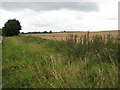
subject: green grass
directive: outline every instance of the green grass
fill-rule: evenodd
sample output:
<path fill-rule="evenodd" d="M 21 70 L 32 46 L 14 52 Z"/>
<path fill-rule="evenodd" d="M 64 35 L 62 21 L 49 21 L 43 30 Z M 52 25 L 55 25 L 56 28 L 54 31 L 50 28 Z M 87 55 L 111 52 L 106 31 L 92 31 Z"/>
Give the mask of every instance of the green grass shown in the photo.
<path fill-rule="evenodd" d="M 117 39 L 112 38 L 112 36 L 108 35 L 106 40 L 105 38 L 100 36 L 96 36 L 92 39 L 89 39 L 89 36 L 87 35 L 83 37 L 78 40 L 76 34 L 75 36 L 71 35 L 69 36 L 71 37 L 67 37 L 66 40 L 59 41 L 53 40 L 48 40 L 36 37 L 26 36 L 8 37 L 4 37 L 3 44 L 3 58 L 2 62 L 3 80 L 3 88 L 115 88 L 119 87 L 118 78 L 118 66 L 119 64 L 117 60 L 118 56 L 117 52 L 118 50 L 118 43 Z"/>

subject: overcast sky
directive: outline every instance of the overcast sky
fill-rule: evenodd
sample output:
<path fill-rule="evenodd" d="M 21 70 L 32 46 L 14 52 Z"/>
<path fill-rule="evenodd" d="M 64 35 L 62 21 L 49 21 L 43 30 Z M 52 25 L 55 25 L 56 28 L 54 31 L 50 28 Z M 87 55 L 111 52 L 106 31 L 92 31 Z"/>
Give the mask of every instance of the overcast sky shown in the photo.
<path fill-rule="evenodd" d="M 2 28 L 3 27 L 5 22 L 9 19 L 13 19 L 15 18 L 21 22 L 22 29 L 21 32 L 43 31 L 51 31 L 49 30 L 56 31 L 79 31 L 86 31 L 91 30 L 89 31 L 113 30 L 117 30 L 118 28 L 118 1 L 109 0 L 109 2 L 104 1 L 102 2 L 75 2 L 77 3 L 73 2 L 37 2 L 4 2 L 0 3 L 1 6 L 0 11 L 0 28 Z"/>

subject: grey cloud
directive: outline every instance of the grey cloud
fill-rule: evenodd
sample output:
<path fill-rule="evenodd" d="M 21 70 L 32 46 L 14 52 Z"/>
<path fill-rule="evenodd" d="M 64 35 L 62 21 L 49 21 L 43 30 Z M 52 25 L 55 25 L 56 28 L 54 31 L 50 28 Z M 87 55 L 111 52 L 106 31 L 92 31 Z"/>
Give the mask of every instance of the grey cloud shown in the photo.
<path fill-rule="evenodd" d="M 41 27 L 45 27 L 51 25 L 49 24 L 34 24 L 34 26 Z"/>
<path fill-rule="evenodd" d="M 118 20 L 118 18 L 107 18 L 107 20 Z"/>
<path fill-rule="evenodd" d="M 80 3 L 76 2 L 3 2 L 2 5 L 3 9 L 8 10 L 14 11 L 21 10 L 26 9 L 24 8 L 31 9 L 36 11 L 45 10 L 54 10 L 65 9 L 78 10 L 88 12 L 95 11 L 99 11 L 99 5 L 97 3 L 93 2 L 78 2 Z"/>

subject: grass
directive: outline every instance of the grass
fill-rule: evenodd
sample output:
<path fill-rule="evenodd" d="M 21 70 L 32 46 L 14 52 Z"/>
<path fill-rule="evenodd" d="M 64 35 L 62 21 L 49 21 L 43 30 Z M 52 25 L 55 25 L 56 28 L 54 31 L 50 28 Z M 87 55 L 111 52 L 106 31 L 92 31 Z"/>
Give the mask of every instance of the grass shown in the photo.
<path fill-rule="evenodd" d="M 106 38 L 100 36 L 96 36 L 91 39 L 89 39 L 89 34 L 83 37 L 82 37 L 78 40 L 76 35 L 71 35 L 64 40 L 59 41 L 55 40 L 49 40 L 36 37 L 28 36 L 6 37 L 4 37 L 3 44 L 3 59 L 2 63 L 3 69 L 2 67 L 3 75 L 3 88 L 117 88 L 119 87 L 118 78 L 118 68 L 119 64 L 117 58 L 118 60 L 118 40 L 109 35 L 107 35 L 107 39 L 104 39 Z"/>

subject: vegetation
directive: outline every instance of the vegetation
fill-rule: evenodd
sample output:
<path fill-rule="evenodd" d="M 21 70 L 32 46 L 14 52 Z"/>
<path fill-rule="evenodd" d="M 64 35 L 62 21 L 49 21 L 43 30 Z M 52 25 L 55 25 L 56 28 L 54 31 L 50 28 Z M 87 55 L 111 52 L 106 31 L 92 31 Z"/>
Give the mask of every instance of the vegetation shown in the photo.
<path fill-rule="evenodd" d="M 50 33 L 52 33 L 51 29 L 49 32 Z"/>
<path fill-rule="evenodd" d="M 2 29 L 0 27 L 0 35 L 2 35 Z"/>
<path fill-rule="evenodd" d="M 79 39 L 77 39 L 77 35 L 73 36 L 74 35 L 71 35 L 64 40 L 60 41 L 54 40 L 49 40 L 36 37 L 27 36 L 23 36 L 5 37 L 3 41 L 3 88 L 11 88 L 9 87 L 16 88 L 117 88 L 119 87 L 118 78 L 118 68 L 119 64 L 117 60 L 118 56 L 117 52 L 118 50 L 118 41 L 111 36 L 109 35 L 105 37 L 97 36 L 96 36 L 91 39 L 88 33 L 88 35 L 84 36 Z"/>
<path fill-rule="evenodd" d="M 5 23 L 3 29 L 2 27 L 3 32 L 2 30 L 3 33 L 3 36 L 16 36 L 20 33 L 21 27 L 20 22 L 19 21 L 15 19 L 10 19 L 12 20 L 9 20 Z"/>
<path fill-rule="evenodd" d="M 43 33 L 47 34 L 45 33 L 52 33 L 51 29 L 49 32 L 46 31 L 40 32 L 41 31 L 37 32 L 27 32 L 25 33 L 26 32 L 21 32 L 21 34 L 45 34 Z"/>

